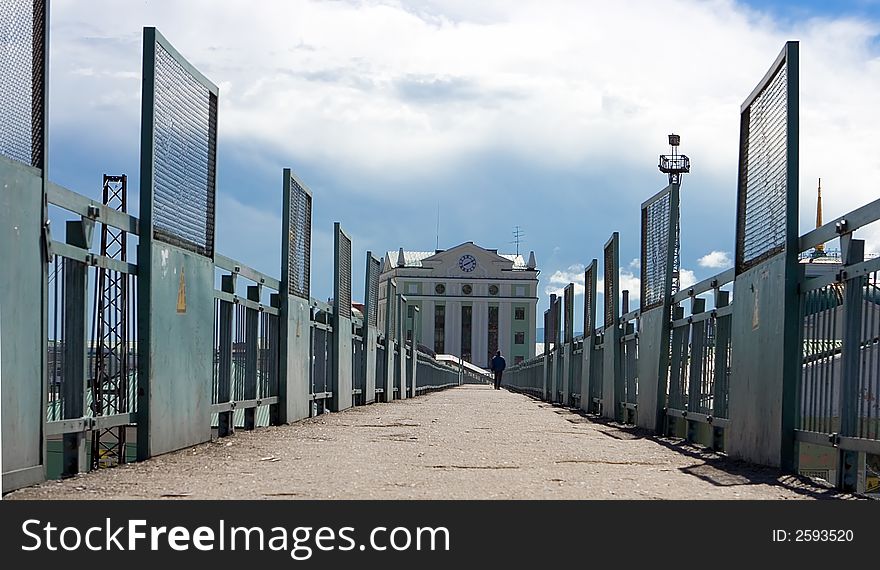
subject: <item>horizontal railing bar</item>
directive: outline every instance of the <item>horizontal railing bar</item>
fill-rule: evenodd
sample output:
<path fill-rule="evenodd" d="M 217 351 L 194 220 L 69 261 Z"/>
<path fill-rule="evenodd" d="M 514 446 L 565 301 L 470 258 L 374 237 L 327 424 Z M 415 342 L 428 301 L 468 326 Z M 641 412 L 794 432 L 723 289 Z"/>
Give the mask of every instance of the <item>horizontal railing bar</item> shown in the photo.
<path fill-rule="evenodd" d="M 880 454 L 880 440 L 843 436 L 836 433 L 829 433 L 815 432 L 803 430 L 794 430 L 796 441 L 806 443 L 828 447 L 834 447 L 845 451 L 862 452 L 870 454 Z"/>
<path fill-rule="evenodd" d="M 837 224 L 845 220 L 846 222 L 845 232 L 849 233 L 880 219 L 880 199 L 878 199 L 839 217 L 834 220 L 808 232 L 799 238 L 798 252 L 803 252 L 839 237 L 837 229 Z"/>
<path fill-rule="evenodd" d="M 262 398 L 243 400 L 238 400 L 227 402 L 212 404 L 211 409 L 211 413 L 217 413 L 233 411 L 239 409 L 248 409 L 277 404 L 278 402 L 278 397 L 274 396 Z"/>
<path fill-rule="evenodd" d="M 708 278 L 680 291 L 673 296 L 673 304 L 679 303 L 690 298 L 723 286 L 728 283 L 732 282 L 735 278 L 735 269 L 731 268 L 714 276 Z"/>
<path fill-rule="evenodd" d="M 92 266 L 104 268 L 124 274 L 137 275 L 138 271 L 137 265 L 125 262 L 90 252 L 81 248 L 65 243 L 52 240 L 51 245 L 52 253 L 58 256 L 76 261 Z"/>
<path fill-rule="evenodd" d="M 637 319 L 640 315 L 640 309 L 636 309 L 621 316 L 620 321 L 621 324 Z"/>
<path fill-rule="evenodd" d="M 139 235 L 139 219 L 130 214 L 121 212 L 77 193 L 53 182 L 48 182 L 47 188 L 48 202 L 61 208 L 134 235 Z"/>
<path fill-rule="evenodd" d="M 706 423 L 718 427 L 727 428 L 729 424 L 729 419 L 716 417 L 710 415 L 694 412 L 669 408 L 667 410 L 667 415 L 671 417 L 681 417 L 681 418 L 702 423 Z"/>
<path fill-rule="evenodd" d="M 727 306 L 696 314 L 691 316 L 676 320 L 674 320 L 672 324 L 673 328 L 685 326 L 694 323 L 698 323 L 713 318 L 713 317 L 718 318 L 727 316 L 733 314 L 733 305 L 727 305 Z"/>
<path fill-rule="evenodd" d="M 238 304 L 242 306 L 272 315 L 280 315 L 280 311 L 278 308 L 262 304 L 234 294 L 218 290 L 214 290 L 214 295 L 215 299 L 226 301 L 234 304 Z"/>
<path fill-rule="evenodd" d="M 46 436 L 51 436 L 75 433 L 81 433 L 101 429 L 107 429 L 115 427 L 130 425 L 136 425 L 136 413 L 125 413 L 105 416 L 79 418 L 48 422 L 46 424 L 45 432 Z"/>
<path fill-rule="evenodd" d="M 244 264 L 238 261 L 215 252 L 215 258 L 214 263 L 216 267 L 235 273 L 255 283 L 261 284 L 276 291 L 281 291 L 281 284 L 279 280 L 267 275 Z"/>
<path fill-rule="evenodd" d="M 794 432 L 796 441 L 806 443 L 823 446 L 835 447 L 836 434 L 823 433 L 796 429 Z"/>

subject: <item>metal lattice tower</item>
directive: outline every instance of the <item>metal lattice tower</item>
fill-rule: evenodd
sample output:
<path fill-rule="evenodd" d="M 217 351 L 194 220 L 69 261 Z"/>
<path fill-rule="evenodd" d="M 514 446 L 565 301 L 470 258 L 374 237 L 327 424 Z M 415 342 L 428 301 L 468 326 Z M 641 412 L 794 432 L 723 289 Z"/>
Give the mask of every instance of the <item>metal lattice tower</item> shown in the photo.
<path fill-rule="evenodd" d="M 668 139 L 671 150 L 670 155 L 660 155 L 659 166 L 660 171 L 668 175 L 669 184 L 682 184 L 682 175 L 690 171 L 690 160 L 686 155 L 678 154 L 678 148 L 680 145 L 680 136 L 675 134 L 669 134 Z M 675 225 L 673 270 L 672 283 L 672 295 L 676 294 L 680 288 L 680 219 L 677 219 Z"/>
<path fill-rule="evenodd" d="M 120 414 L 128 412 L 128 391 L 133 367 L 129 361 L 129 290 L 128 275 L 101 267 L 97 275 L 93 342 L 94 352 L 94 372 L 91 379 L 92 407 L 95 416 Z M 92 466 L 96 468 L 125 463 L 126 426 L 96 430 L 92 439 Z M 127 212 L 127 176 L 103 176 L 103 204 L 119 212 Z M 126 262 L 127 252 L 127 232 L 102 224 L 100 255 Z"/>

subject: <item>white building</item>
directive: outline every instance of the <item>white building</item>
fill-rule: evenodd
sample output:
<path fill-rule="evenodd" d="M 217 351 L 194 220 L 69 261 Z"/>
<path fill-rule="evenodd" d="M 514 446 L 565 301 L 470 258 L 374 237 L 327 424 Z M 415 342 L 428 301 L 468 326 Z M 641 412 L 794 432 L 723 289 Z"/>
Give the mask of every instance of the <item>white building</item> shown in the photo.
<path fill-rule="evenodd" d="M 510 365 L 535 356 L 535 344 L 538 277 L 534 253 L 530 253 L 528 263 L 520 255 L 504 254 L 467 242 L 450 249 L 427 252 L 400 251 L 386 253 L 380 278 L 379 328 L 384 330 L 386 281 L 395 279 L 398 293 L 405 295 L 410 306 L 407 323 L 408 337 L 415 330 L 416 341 L 440 354 L 453 354 L 481 367 L 488 367 L 491 357 L 499 348 Z"/>

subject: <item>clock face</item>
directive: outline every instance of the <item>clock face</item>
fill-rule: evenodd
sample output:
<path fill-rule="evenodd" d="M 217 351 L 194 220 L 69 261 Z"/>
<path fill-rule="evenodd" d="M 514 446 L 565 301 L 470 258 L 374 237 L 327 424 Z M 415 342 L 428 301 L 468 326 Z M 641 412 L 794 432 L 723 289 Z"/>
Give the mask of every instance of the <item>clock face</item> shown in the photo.
<path fill-rule="evenodd" d="M 473 271 L 477 265 L 477 261 L 473 256 L 469 254 L 465 254 L 460 258 L 459 262 L 459 266 L 462 271 L 469 272 Z"/>

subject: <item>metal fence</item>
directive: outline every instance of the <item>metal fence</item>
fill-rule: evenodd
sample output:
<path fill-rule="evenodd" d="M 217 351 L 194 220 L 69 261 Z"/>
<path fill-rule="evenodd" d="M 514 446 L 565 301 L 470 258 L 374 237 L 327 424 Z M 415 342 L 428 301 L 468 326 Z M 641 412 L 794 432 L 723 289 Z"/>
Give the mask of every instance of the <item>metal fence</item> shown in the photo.
<path fill-rule="evenodd" d="M 21 403 L 19 409 L 3 407 L 3 492 L 51 477 L 65 476 L 179 449 L 242 429 L 279 424 L 352 405 L 409 396 L 486 378 L 404 345 L 406 312 L 392 303 L 386 335 L 378 332 L 378 260 L 368 255 L 368 278 L 365 284 L 365 316 L 352 309 L 351 241 L 344 233 L 334 258 L 337 281 L 332 305 L 310 297 L 312 193 L 290 169 L 283 170 L 284 210 L 280 280 L 215 252 L 215 189 L 218 89 L 151 27 L 144 30 L 141 219 L 127 213 L 126 176 L 104 176 L 103 201 L 97 201 L 42 179 L 44 152 L 45 5 L 40 1 L 0 0 L 0 97 L 4 110 L 0 119 L 0 231 L 0 254 L 22 274 L 0 287 L 5 319 L 21 320 L 20 326 L 3 328 L 3 393 Z M 49 232 L 48 215 L 68 221 L 62 232 Z M 19 309 L 40 315 L 39 322 L 26 321 Z M 388 354 L 400 365 L 389 367 Z"/>
<path fill-rule="evenodd" d="M 639 308 L 630 311 L 628 291 L 618 291 L 619 269 L 614 238 L 604 246 L 604 328 L 595 327 L 596 262 L 585 271 L 584 336 L 572 340 L 556 337 L 554 295 L 545 317 L 545 354 L 510 368 L 505 375 L 507 387 L 558 403 L 559 366 L 571 371 L 570 385 L 581 386 L 580 398 L 572 398 L 580 409 L 710 447 L 739 458 L 825 478 L 846 490 L 880 489 L 880 259 L 864 256 L 864 242 L 853 238 L 853 232 L 880 219 L 880 199 L 797 238 L 798 44 L 789 41 L 742 107 L 734 267 L 679 291 L 676 281 L 679 231 L 678 181 L 643 203 L 641 213 L 641 276 Z M 840 239 L 841 256 L 824 256 L 820 245 Z"/>

